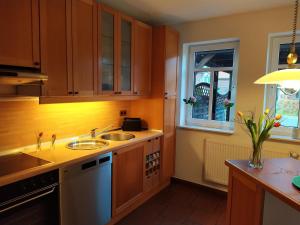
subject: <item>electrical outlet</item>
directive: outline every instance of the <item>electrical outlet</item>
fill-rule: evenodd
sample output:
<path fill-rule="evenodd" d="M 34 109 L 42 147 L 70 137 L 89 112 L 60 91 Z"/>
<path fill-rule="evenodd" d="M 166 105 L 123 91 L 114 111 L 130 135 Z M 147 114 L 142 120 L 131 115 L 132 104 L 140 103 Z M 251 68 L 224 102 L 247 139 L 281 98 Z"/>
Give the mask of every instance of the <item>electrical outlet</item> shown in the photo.
<path fill-rule="evenodd" d="M 121 117 L 126 116 L 127 116 L 127 110 L 120 110 L 120 115 Z"/>

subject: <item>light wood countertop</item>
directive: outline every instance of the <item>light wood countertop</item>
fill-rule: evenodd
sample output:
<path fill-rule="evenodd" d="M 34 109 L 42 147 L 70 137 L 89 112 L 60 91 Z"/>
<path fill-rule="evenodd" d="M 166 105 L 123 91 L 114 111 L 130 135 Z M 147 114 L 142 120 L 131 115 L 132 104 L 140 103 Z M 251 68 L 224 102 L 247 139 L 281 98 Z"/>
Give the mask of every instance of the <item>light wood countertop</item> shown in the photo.
<path fill-rule="evenodd" d="M 113 152 L 117 151 L 122 148 L 141 142 L 154 138 L 159 137 L 163 135 L 162 131 L 156 130 L 147 130 L 149 131 L 131 132 L 123 132 L 127 133 L 134 134 L 136 138 L 126 141 L 106 141 L 110 144 L 98 150 L 73 150 L 66 148 L 66 144 L 72 140 L 70 138 L 69 140 L 55 145 L 55 149 L 50 150 L 49 148 L 45 148 L 37 152 L 34 147 L 28 148 L 24 147 L 23 151 L 21 152 L 52 162 L 47 164 L 22 171 L 4 176 L 0 177 L 0 186 L 1 186 L 34 176 L 51 170 L 56 169 L 97 156 L 97 155 L 102 154 L 109 152 Z M 96 137 L 99 141 L 101 135 Z M 117 133 L 124 131 L 113 131 Z M 86 137 L 81 139 L 87 139 Z"/>

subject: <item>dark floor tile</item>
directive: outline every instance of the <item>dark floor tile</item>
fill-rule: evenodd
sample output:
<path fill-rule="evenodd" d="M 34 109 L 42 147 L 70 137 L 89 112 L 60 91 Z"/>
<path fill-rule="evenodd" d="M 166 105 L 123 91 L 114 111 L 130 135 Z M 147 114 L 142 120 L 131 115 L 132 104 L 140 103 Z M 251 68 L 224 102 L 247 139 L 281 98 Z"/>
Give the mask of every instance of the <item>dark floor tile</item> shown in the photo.
<path fill-rule="evenodd" d="M 206 189 L 200 188 L 197 186 L 180 182 L 172 182 L 172 184 L 130 214 L 116 225 L 225 225 L 226 211 L 226 195 L 217 193 Z"/>

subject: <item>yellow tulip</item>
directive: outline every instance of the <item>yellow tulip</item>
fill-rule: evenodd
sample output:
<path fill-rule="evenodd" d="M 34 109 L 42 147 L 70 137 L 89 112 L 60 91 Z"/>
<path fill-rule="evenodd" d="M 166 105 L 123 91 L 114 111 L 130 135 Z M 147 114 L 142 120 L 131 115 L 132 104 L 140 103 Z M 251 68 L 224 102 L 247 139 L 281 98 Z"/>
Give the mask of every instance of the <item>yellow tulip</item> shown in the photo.
<path fill-rule="evenodd" d="M 280 120 L 282 117 L 282 115 L 281 114 L 277 114 L 275 117 L 276 120 Z"/>
<path fill-rule="evenodd" d="M 271 109 L 267 108 L 264 113 L 266 115 L 268 115 L 270 111 L 270 110 Z"/>
<path fill-rule="evenodd" d="M 243 117 L 243 113 L 240 111 L 238 111 L 237 114 L 239 117 Z"/>

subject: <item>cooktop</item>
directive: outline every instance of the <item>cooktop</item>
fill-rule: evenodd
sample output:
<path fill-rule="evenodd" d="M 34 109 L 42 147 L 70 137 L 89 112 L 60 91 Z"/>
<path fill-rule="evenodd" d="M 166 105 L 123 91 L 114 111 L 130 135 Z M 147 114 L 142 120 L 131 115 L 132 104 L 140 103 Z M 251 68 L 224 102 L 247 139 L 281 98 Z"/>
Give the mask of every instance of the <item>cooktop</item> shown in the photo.
<path fill-rule="evenodd" d="M 16 154 L 11 154 L 3 156 L 0 157 L 0 176 L 2 176 L 22 171 L 28 169 L 43 165 L 44 165 L 51 162 L 41 159 L 22 153 L 14 153 Z"/>

